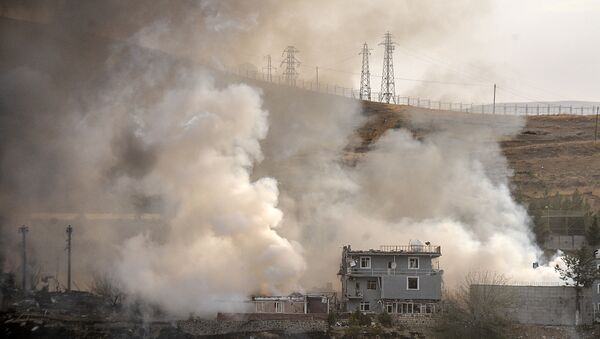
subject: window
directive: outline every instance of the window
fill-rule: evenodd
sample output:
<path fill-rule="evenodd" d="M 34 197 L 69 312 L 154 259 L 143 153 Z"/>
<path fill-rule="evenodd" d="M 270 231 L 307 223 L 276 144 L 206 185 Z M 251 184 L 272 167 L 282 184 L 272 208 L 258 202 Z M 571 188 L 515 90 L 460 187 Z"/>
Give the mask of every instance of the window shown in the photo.
<path fill-rule="evenodd" d="M 370 290 L 376 290 L 377 288 L 377 281 L 375 280 L 368 280 L 367 283 L 367 289 Z"/>
<path fill-rule="evenodd" d="M 418 269 L 419 267 L 419 258 L 415 257 L 412 257 L 408 258 L 408 268 L 411 269 Z"/>
<path fill-rule="evenodd" d="M 360 268 L 367 268 L 367 269 L 371 268 L 371 257 L 360 257 Z"/>
<path fill-rule="evenodd" d="M 275 312 L 278 313 L 283 313 L 284 309 L 284 307 L 283 302 L 275 302 Z"/>
<path fill-rule="evenodd" d="M 419 290 L 419 278 L 417 277 L 407 277 L 407 289 L 410 290 Z"/>
<path fill-rule="evenodd" d="M 256 302 L 256 311 L 257 313 L 261 313 L 264 312 L 264 303 L 262 302 Z"/>
<path fill-rule="evenodd" d="M 431 304 L 426 304 L 426 310 L 425 310 L 427 314 L 433 313 L 433 305 Z"/>
<path fill-rule="evenodd" d="M 597 293 L 600 294 L 600 283 L 598 283 L 597 288 Z"/>
<path fill-rule="evenodd" d="M 411 303 L 400 303 L 398 309 L 399 313 L 408 314 L 412 314 L 413 312 L 413 304 Z"/>
<path fill-rule="evenodd" d="M 368 302 L 361 302 L 360 305 L 360 311 L 364 312 L 369 311 L 370 311 L 370 303 Z"/>
<path fill-rule="evenodd" d="M 394 311 L 394 304 L 390 303 L 388 303 L 385 305 L 385 309 L 387 313 L 393 313 Z"/>

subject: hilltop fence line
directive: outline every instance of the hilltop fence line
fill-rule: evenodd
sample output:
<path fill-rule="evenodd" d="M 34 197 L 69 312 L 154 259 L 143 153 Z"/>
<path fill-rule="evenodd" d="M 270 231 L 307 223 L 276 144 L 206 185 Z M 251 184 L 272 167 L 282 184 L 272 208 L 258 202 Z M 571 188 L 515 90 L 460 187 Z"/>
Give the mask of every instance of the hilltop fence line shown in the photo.
<path fill-rule="evenodd" d="M 390 102 L 390 104 L 406 105 L 430 109 L 469 113 L 486 114 L 513 115 L 555 115 L 564 114 L 587 115 L 596 114 L 598 106 L 589 106 L 557 105 L 541 103 L 503 103 L 489 104 L 481 104 L 438 101 L 427 99 L 428 98 L 409 97 L 397 95 Z M 267 73 L 248 70 L 243 70 L 236 68 L 231 68 L 226 71 L 234 75 L 258 81 L 266 82 L 281 86 L 292 87 L 305 90 L 351 98 L 356 99 L 360 99 L 360 91 L 357 89 L 340 86 L 323 82 L 309 81 L 302 79 L 297 79 L 293 81 L 289 81 L 280 75 L 273 75 L 269 77 Z M 371 98 L 362 99 L 374 102 L 380 102 L 380 92 L 371 92 Z"/>

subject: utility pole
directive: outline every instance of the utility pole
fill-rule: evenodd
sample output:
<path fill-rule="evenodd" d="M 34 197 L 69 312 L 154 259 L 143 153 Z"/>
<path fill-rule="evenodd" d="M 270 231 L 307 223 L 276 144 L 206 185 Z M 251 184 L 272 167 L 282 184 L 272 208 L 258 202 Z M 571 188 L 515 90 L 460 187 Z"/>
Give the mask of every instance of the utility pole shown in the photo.
<path fill-rule="evenodd" d="M 496 84 L 494 84 L 493 97 L 493 112 L 491 113 L 495 114 L 496 97 Z"/>
<path fill-rule="evenodd" d="M 27 279 L 27 263 L 26 242 L 26 235 L 29 231 L 27 226 L 23 225 L 19 227 L 19 231 L 22 235 L 22 285 L 23 293 L 26 293 L 27 287 L 26 283 Z"/>
<path fill-rule="evenodd" d="M 369 65 L 369 61 L 370 49 L 365 41 L 362 51 L 359 55 L 362 55 L 361 81 L 360 86 L 360 91 L 359 96 L 361 100 L 371 100 L 370 74 Z"/>
<path fill-rule="evenodd" d="M 295 68 L 300 66 L 300 61 L 296 58 L 295 54 L 300 52 L 293 46 L 287 46 L 283 52 L 282 55 L 284 58 L 281 63 L 280 67 L 285 64 L 285 69 L 283 73 L 284 78 L 287 84 L 291 86 L 295 86 L 296 82 L 296 78 L 297 78 L 299 74 Z"/>
<path fill-rule="evenodd" d="M 380 101 L 383 102 L 390 103 L 390 99 L 396 104 L 395 87 L 395 83 L 393 65 L 393 51 L 395 47 L 395 43 L 392 40 L 392 34 L 388 31 L 384 36 L 384 41 L 378 45 L 384 45 L 384 54 L 383 67 L 380 97 Z"/>
<path fill-rule="evenodd" d="M 69 226 L 66 228 L 67 238 L 67 248 L 66 246 L 67 252 L 68 261 L 67 264 L 67 291 L 70 292 L 71 290 L 71 246 L 72 232 L 73 230 L 71 225 L 67 225 Z"/>
<path fill-rule="evenodd" d="M 267 60 L 267 66 L 262 68 L 264 73 L 264 70 L 267 70 L 267 79 L 265 79 L 269 82 L 272 82 L 272 71 L 273 69 L 270 55 L 268 55 L 265 57 Z"/>
<path fill-rule="evenodd" d="M 598 129 L 598 122 L 600 106 L 598 107 L 596 107 L 596 111 L 595 128 L 595 136 L 594 140 L 595 142 L 597 141 Z"/>
<path fill-rule="evenodd" d="M 316 67 L 316 86 L 318 92 L 319 90 L 319 69 L 317 65 Z"/>

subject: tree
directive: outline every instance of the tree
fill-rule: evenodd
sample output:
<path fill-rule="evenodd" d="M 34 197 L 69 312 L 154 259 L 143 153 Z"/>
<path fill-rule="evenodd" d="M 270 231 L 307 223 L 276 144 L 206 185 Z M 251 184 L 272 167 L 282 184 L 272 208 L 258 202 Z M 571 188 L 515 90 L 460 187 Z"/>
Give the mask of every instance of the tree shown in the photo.
<path fill-rule="evenodd" d="M 576 291 L 576 325 L 579 325 L 580 313 L 580 306 L 581 290 L 592 286 L 595 280 L 600 280 L 600 271 L 597 267 L 593 251 L 588 246 L 584 246 L 571 254 L 566 253 L 561 257 L 566 267 L 561 267 L 557 264 L 554 269 L 560 274 L 560 279 L 564 281 L 566 285 L 571 285 L 575 287 Z"/>
<path fill-rule="evenodd" d="M 110 302 L 111 306 L 118 306 L 122 303 L 124 296 L 122 289 L 117 280 L 108 274 L 95 274 L 90 288 L 91 292 L 106 299 L 106 300 Z"/>
<path fill-rule="evenodd" d="M 445 296 L 441 305 L 442 309 L 435 329 L 439 338 L 504 338 L 509 337 L 514 328 L 514 322 L 508 311 L 515 301 L 512 291 L 506 287 L 509 281 L 504 275 L 487 272 L 481 273 L 472 273 L 467 276 L 462 284 L 454 291 Z"/>
<path fill-rule="evenodd" d="M 591 225 L 588 229 L 586 233 L 587 241 L 590 246 L 595 246 L 593 247 L 600 245 L 600 226 L 598 220 L 598 214 L 596 214 L 593 218 L 592 224 Z"/>

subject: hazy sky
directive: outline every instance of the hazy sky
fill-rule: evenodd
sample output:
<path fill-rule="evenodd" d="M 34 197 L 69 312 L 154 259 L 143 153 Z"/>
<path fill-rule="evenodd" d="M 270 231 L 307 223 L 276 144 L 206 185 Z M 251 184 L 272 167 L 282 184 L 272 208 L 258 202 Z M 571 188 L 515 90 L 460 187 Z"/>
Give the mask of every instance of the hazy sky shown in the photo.
<path fill-rule="evenodd" d="M 388 27 L 394 35 L 402 37 L 394 54 L 395 76 L 400 78 L 434 80 L 458 83 L 462 85 L 440 84 L 397 79 L 395 92 L 400 95 L 420 96 L 443 100 L 485 102 L 491 101 L 493 82 L 498 84 L 498 101 L 575 100 L 600 101 L 600 64 L 597 60 L 600 49 L 600 0 L 495 0 L 474 9 L 450 5 L 433 1 L 427 1 L 426 13 L 417 10 L 408 16 L 423 17 L 426 23 L 429 15 L 456 22 L 456 27 L 440 25 L 445 31 L 419 28 L 413 35 L 411 23 L 406 23 L 407 13 L 399 14 L 398 22 L 381 24 L 370 22 L 370 26 Z M 307 52 L 307 46 L 299 46 L 301 50 L 299 57 L 304 63 L 301 69 L 305 78 L 313 78 L 315 63 L 321 67 L 320 74 L 322 79 L 337 79 L 340 74 L 356 73 L 352 76 L 353 87 L 357 87 L 359 82 L 360 56 L 356 54 L 361 46 L 360 39 L 365 36 L 357 36 L 356 46 L 346 46 L 346 54 L 340 53 L 344 46 L 335 45 L 342 35 L 347 34 L 346 27 L 332 35 L 325 29 L 322 39 L 331 41 L 332 46 L 336 46 L 336 57 L 326 58 L 331 52 L 327 50 L 319 51 L 321 58 L 317 61 L 313 56 L 316 51 Z M 371 59 L 372 87 L 374 92 L 380 91 L 377 75 L 381 75 L 383 47 L 377 45 L 382 39 L 381 34 L 368 37 L 367 42 L 373 49 Z M 447 17 L 435 8 L 449 7 Z M 392 10 L 404 11 L 414 9 L 406 6 Z M 272 51 L 278 61 L 278 51 Z M 376 17 L 369 20 L 377 21 Z"/>

